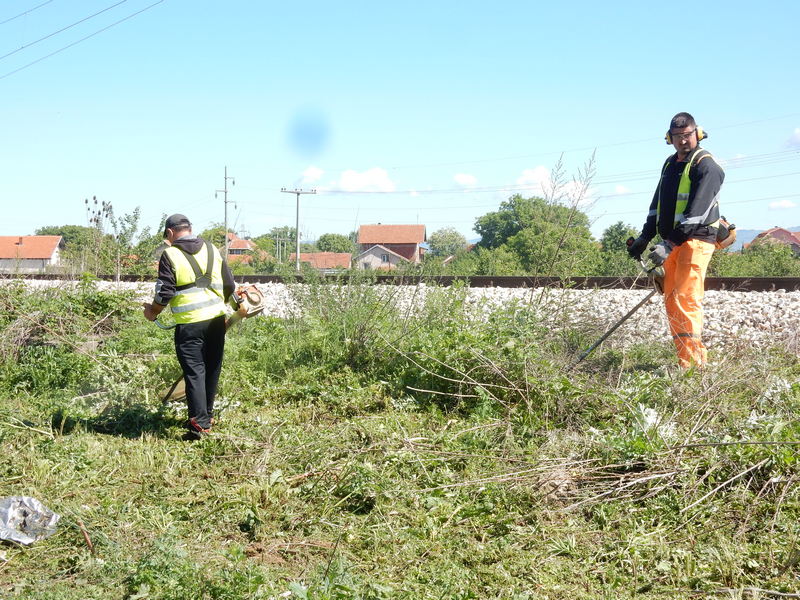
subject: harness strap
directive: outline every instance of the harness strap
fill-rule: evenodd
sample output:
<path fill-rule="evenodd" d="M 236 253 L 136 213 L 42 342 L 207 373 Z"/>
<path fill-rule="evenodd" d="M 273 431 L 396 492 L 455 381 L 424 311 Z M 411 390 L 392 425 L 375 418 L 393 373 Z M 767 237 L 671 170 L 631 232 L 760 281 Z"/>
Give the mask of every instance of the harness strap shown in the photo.
<path fill-rule="evenodd" d="M 203 289 L 210 287 L 211 283 L 211 273 L 213 265 L 214 257 L 212 246 L 208 240 L 204 240 L 207 253 L 207 264 L 205 272 L 201 271 L 200 267 L 195 257 L 181 247 L 176 246 L 184 255 L 192 268 L 195 274 L 196 279 L 193 283 L 182 286 L 176 286 L 177 290 L 187 289 L 191 287 L 195 287 Z"/>

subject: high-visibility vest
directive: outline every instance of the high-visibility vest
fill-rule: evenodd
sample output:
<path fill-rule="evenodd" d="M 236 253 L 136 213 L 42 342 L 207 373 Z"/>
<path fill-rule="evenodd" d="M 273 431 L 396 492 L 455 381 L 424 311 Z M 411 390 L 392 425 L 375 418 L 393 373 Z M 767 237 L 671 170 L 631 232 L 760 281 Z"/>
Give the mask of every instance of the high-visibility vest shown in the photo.
<path fill-rule="evenodd" d="M 210 244 L 204 243 L 199 252 L 193 255 L 201 270 L 207 269 L 208 261 L 208 248 L 213 252 L 210 283 L 207 287 L 197 286 L 197 276 L 189 260 L 182 250 L 173 246 L 164 250 L 173 265 L 176 281 L 176 295 L 171 298 L 169 304 L 175 322 L 179 324 L 192 323 L 208 320 L 226 313 L 223 297 L 222 258 L 218 250 Z"/>
<path fill-rule="evenodd" d="M 707 150 L 701 149 L 697 149 L 686 164 L 681 174 L 675 206 L 673 227 L 682 223 L 698 221 L 694 224 L 712 227 L 719 227 L 719 219 L 705 223 L 703 217 L 695 217 L 691 219 L 681 218 L 687 207 L 691 189 L 691 185 L 690 172 L 692 167 L 707 157 L 714 160 L 712 155 Z M 659 196 L 656 217 L 658 223 L 661 219 L 661 192 L 664 175 L 669 164 L 669 160 L 667 160 L 663 168 L 658 190 Z"/>

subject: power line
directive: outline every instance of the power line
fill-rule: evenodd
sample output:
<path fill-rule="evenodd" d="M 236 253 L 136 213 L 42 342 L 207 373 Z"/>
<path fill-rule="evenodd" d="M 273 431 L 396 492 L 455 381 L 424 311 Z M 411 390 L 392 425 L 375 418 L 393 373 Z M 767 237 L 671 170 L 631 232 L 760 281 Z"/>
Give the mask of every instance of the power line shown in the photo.
<path fill-rule="evenodd" d="M 52 2 L 54 0 L 48 0 L 40 4 L 19 14 L 0 22 L 0 25 L 2 25 L 12 21 L 18 18 L 26 15 Z"/>
<path fill-rule="evenodd" d="M 105 8 L 98 12 L 84 18 L 34 41 L 24 45 L 19 48 L 4 55 L 0 56 L 0 60 L 4 59 L 20 51 L 65 31 L 77 25 L 93 18 L 126 2 L 128 0 L 120 0 L 120 2 Z"/>
<path fill-rule="evenodd" d="M 156 2 L 117 21 L 95 32 L 61 48 L 34 61 L 0 76 L 0 80 L 10 76 L 42 61 L 95 36 L 113 27 L 138 15 L 148 10 L 165 1 L 166 0 L 157 0 Z"/>
<path fill-rule="evenodd" d="M 725 201 L 723 206 L 745 204 L 781 199 L 792 198 L 796 198 L 800 199 L 800 194 L 790 194 L 755 198 L 751 198 L 744 200 Z M 643 210 L 630 210 L 632 211 L 614 212 L 606 212 L 598 215 L 598 217 L 615 216 L 633 214 L 643 214 Z"/>

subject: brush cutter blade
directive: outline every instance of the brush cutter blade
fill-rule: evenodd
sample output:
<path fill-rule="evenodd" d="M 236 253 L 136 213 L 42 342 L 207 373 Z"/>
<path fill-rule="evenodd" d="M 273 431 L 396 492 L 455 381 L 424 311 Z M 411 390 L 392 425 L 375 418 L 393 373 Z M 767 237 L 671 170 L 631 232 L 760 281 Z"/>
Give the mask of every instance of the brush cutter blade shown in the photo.
<path fill-rule="evenodd" d="M 162 403 L 166 404 L 171 401 L 181 401 L 186 399 L 185 381 L 182 375 L 165 391 L 162 397 Z"/>

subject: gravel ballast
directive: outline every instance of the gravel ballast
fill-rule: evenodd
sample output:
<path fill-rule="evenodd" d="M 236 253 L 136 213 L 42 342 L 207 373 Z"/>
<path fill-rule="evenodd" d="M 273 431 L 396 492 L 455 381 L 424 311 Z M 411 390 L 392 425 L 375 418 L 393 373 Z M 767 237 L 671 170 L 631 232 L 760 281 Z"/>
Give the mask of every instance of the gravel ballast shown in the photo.
<path fill-rule="evenodd" d="M 794 352 L 800 352 L 800 291 L 777 290 L 765 292 L 707 291 L 703 302 L 705 316 L 704 341 L 709 348 L 745 345 L 759 347 L 782 345 Z M 470 288 L 465 290 L 465 306 L 478 318 L 496 308 L 512 304 L 523 310 L 530 310 L 555 327 L 567 325 L 604 331 L 612 326 L 648 294 L 648 290 L 564 290 L 553 288 Z M 610 337 L 607 343 L 616 346 L 646 340 L 669 341 L 662 296 L 656 294 Z M 301 284 L 257 284 L 265 297 L 265 315 L 288 319 L 299 312 L 298 296 L 309 287 Z M 426 299 L 432 291 L 446 289 L 421 284 L 416 286 L 375 286 L 381 293 L 389 295 L 405 314 L 413 314 L 415 307 Z M 144 301 L 152 299 L 153 283 L 131 283 L 97 282 L 99 289 L 131 289 Z M 64 281 L 41 281 L 27 280 L 28 289 L 64 288 Z M 341 287 L 330 285 L 331 293 L 341 293 Z"/>

